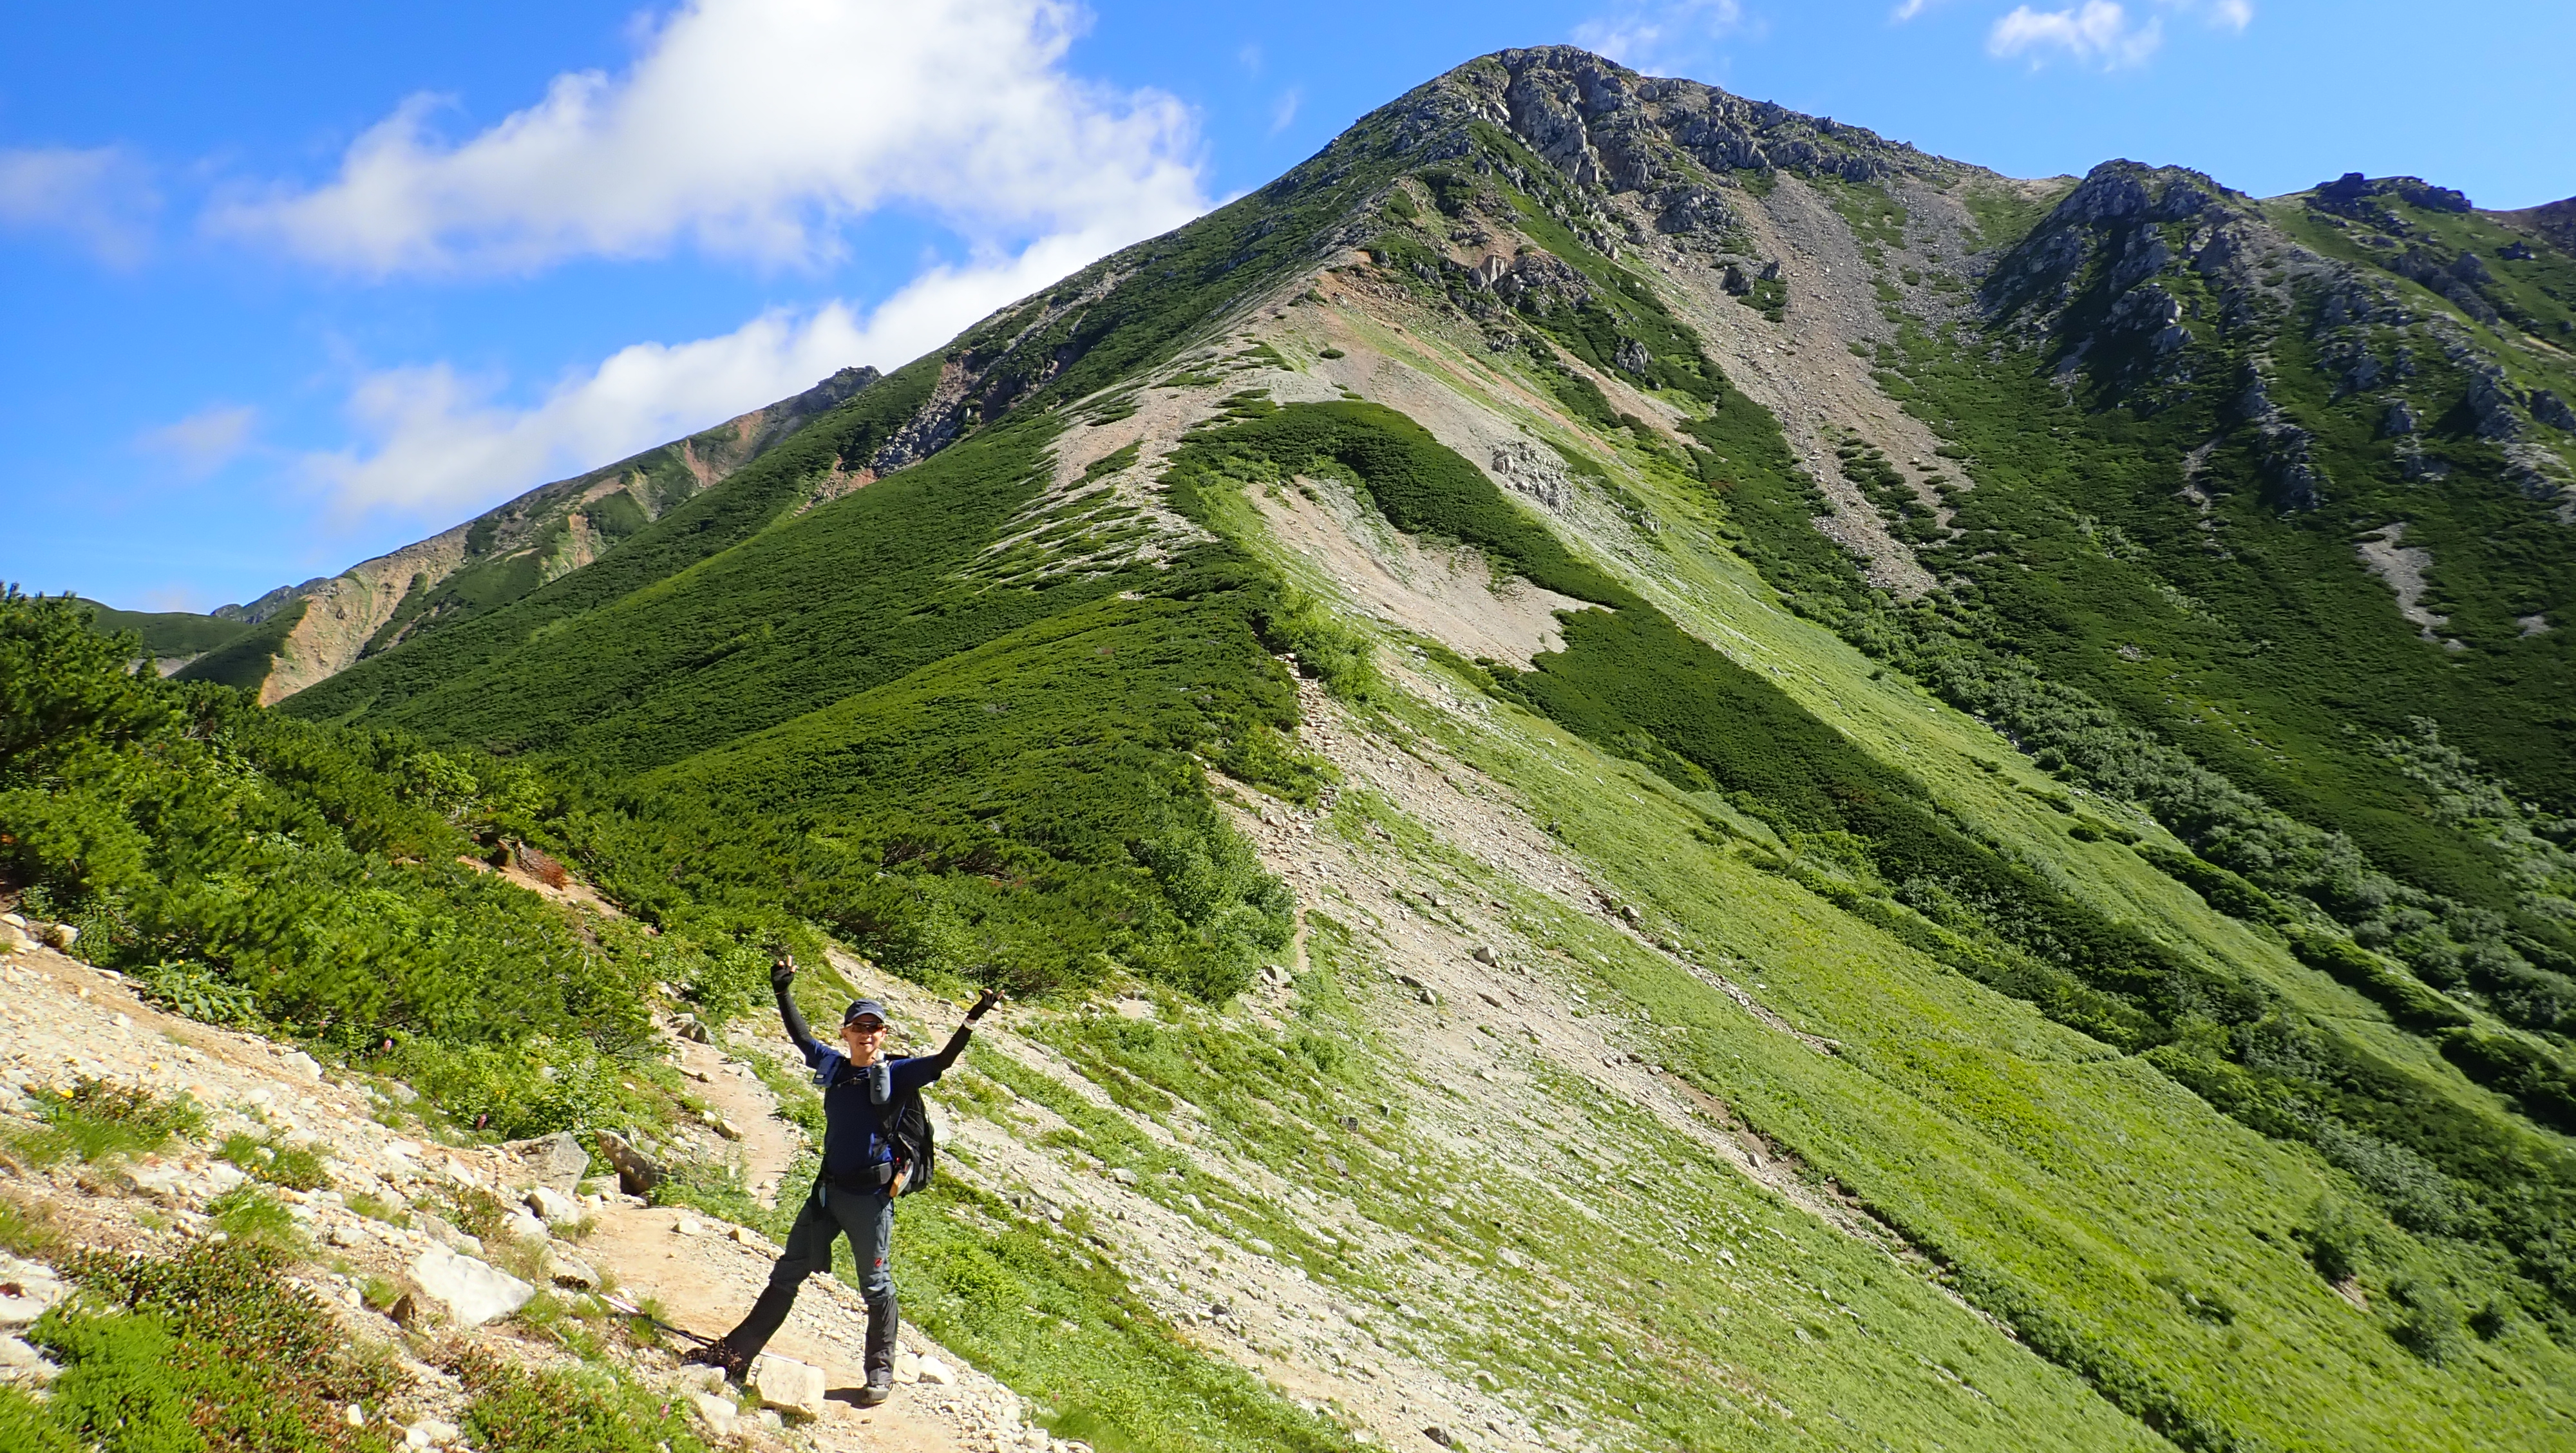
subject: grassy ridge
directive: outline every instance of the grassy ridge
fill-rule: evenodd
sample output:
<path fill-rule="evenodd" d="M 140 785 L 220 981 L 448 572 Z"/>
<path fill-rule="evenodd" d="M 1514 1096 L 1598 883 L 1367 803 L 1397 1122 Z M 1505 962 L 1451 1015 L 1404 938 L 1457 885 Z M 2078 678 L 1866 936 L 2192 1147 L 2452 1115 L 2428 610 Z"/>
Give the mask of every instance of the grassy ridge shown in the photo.
<path fill-rule="evenodd" d="M 292 697 L 294 714 L 311 719 L 345 719 L 367 712 L 391 716 L 408 702 L 504 657 L 539 634 L 686 570 L 761 531 L 799 503 L 811 482 L 838 463 L 860 464 L 912 415 L 937 379 L 937 359 L 926 359 L 889 375 L 764 454 L 716 489 L 703 492 L 663 515 L 605 558 L 491 612 L 468 619 L 374 657 Z"/>
<path fill-rule="evenodd" d="M 117 610 L 95 602 L 85 602 L 93 611 L 93 628 L 103 634 L 132 634 L 138 638 L 144 653 L 156 657 L 190 656 L 213 650 L 255 629 L 247 623 L 182 612 L 133 612 Z"/>

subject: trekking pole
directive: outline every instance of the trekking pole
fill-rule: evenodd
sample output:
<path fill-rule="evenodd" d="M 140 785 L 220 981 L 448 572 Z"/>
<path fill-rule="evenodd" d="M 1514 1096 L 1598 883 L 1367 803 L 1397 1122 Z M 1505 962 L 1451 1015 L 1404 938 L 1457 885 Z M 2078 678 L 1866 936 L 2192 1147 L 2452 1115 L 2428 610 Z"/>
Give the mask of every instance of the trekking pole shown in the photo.
<path fill-rule="evenodd" d="M 642 1311 L 640 1307 L 612 1294 L 602 1294 L 599 1299 L 613 1309 L 631 1318 L 640 1318 L 658 1330 L 675 1335 L 701 1347 L 714 1345 L 718 1339 L 708 1338 L 661 1320 Z"/>

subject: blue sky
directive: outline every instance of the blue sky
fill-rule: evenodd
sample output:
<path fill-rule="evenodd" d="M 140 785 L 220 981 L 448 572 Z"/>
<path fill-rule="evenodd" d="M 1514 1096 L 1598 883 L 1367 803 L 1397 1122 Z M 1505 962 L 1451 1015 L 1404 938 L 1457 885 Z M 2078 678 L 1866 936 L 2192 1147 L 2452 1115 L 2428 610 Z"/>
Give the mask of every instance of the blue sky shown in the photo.
<path fill-rule="evenodd" d="M 2111 156 L 2195 166 L 2257 195 L 2295 190 L 2348 170 L 2422 175 L 2501 208 L 2576 194 L 2576 4 L 2253 0 L 1633 0 L 1268 6 L 1027 0 L 751 0 L 376 7 L 246 0 L 220 7 L 145 2 L 114 8 L 16 6 L 0 22 L 0 417 L 15 463 L 1 482 L 0 580 L 134 608 L 201 609 L 339 568 L 449 525 L 516 493 L 787 395 L 846 363 L 900 364 L 1011 297 L 1278 174 L 1369 109 L 1465 58 L 1510 45 L 1577 41 L 1655 73 L 1687 75 L 2021 176 L 2079 172 Z"/>

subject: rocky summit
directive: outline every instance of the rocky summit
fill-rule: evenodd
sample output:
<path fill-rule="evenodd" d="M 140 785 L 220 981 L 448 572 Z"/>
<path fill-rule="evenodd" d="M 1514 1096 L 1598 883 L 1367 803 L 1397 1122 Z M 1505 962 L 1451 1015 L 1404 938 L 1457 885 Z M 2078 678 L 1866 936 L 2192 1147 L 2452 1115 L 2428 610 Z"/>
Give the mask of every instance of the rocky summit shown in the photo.
<path fill-rule="evenodd" d="M 523 497 L 397 554 L 207 617 L 119 617 L 64 598 L 0 601 L 0 876 L 9 897 L 0 1441 L 111 1448 L 152 1417 L 219 1443 L 264 1420 L 336 1446 L 1620 1450 L 1727 1448 L 2557 1449 L 2576 1427 L 2576 203 L 2493 213 L 2431 179 L 2346 176 L 2266 199 L 2181 167 L 2111 159 L 2081 178 L 2012 179 L 1841 124 L 1550 47 L 1481 57 L 1388 104 L 1272 184 L 1070 276 L 890 373 L 847 369 L 796 398 Z M 937 1090 L 939 1176 L 899 1208 L 895 1276 L 910 1320 L 891 1404 L 857 1408 L 856 1293 L 810 1293 L 746 1389 L 675 1356 L 738 1317 L 814 1171 L 820 1105 L 767 1008 L 771 948 L 792 952 L 817 1023 L 864 992 L 924 1051 L 983 984 L 1015 998 Z M 276 1333 L 245 1350 L 224 1306 Z"/>

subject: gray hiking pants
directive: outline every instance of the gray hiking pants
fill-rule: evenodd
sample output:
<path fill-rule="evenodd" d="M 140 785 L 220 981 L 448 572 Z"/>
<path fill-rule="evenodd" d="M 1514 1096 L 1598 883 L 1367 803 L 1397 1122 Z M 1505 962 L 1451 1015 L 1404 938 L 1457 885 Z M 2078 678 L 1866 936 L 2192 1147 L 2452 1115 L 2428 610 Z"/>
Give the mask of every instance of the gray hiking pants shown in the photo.
<path fill-rule="evenodd" d="M 746 1358 L 756 1355 L 784 1321 L 805 1277 L 831 1273 L 833 1240 L 847 1235 L 860 1273 L 860 1289 L 868 1311 L 866 1367 L 891 1367 L 900 1312 L 889 1268 L 894 1197 L 888 1191 L 858 1192 L 840 1190 L 818 1183 L 805 1201 L 766 1287 L 740 1326 L 727 1335 L 726 1342 Z"/>

